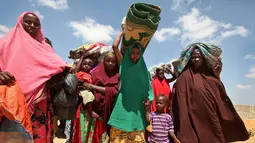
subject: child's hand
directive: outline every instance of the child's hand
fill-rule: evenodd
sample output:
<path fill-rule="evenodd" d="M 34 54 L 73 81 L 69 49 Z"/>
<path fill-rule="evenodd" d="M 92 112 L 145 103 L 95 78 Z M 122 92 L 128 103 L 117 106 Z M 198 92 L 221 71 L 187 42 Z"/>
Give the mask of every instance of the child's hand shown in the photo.
<path fill-rule="evenodd" d="M 96 119 L 100 117 L 97 113 L 93 112 L 92 111 L 92 116 L 95 120 Z"/>
<path fill-rule="evenodd" d="M 144 100 L 143 104 L 144 103 L 145 110 L 148 111 L 150 110 L 150 101 L 148 100 Z"/>
<path fill-rule="evenodd" d="M 176 137 L 174 141 L 176 143 L 181 143 Z"/>

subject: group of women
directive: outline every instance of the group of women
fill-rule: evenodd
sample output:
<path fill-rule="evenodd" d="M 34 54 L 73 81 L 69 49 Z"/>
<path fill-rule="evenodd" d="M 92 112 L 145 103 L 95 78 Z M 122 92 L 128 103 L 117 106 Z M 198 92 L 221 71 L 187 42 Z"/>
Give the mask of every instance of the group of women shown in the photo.
<path fill-rule="evenodd" d="M 173 116 L 175 133 L 181 143 L 224 143 L 247 140 L 249 136 L 243 122 L 235 110 L 226 92 L 223 84 L 220 79 L 220 74 L 222 66 L 220 56 L 222 50 L 218 47 L 201 43 L 196 43 L 191 45 L 181 53 L 181 56 L 174 66 L 173 79 L 166 79 L 164 75 L 164 69 L 157 69 L 155 78 L 151 81 L 145 61 L 143 57 L 144 50 L 139 44 L 135 43 L 125 48 L 125 51 L 120 52 L 118 46 L 124 33 L 122 31 L 112 45 L 114 53 L 107 53 L 102 62 L 96 63 L 91 73 L 92 77 L 92 83 L 85 83 L 81 86 L 93 92 L 95 99 L 93 102 L 93 113 L 90 117 L 85 106 L 79 103 L 76 119 L 71 122 L 70 137 L 67 141 L 71 143 L 89 143 L 109 142 L 116 143 L 121 142 L 125 143 L 132 142 L 146 142 L 145 129 L 148 124 L 145 119 L 145 113 L 144 104 L 152 103 L 151 110 L 155 112 L 155 102 L 152 98 L 163 94 L 170 98 L 169 108 L 164 111 Z M 47 39 L 43 35 L 40 21 L 37 15 L 30 12 L 26 12 L 19 16 L 16 26 L 0 40 L 0 85 L 8 88 L 15 85 L 20 87 L 24 95 L 31 121 L 26 121 L 32 125 L 22 129 L 24 130 L 8 130 L 2 127 L 6 120 L 14 120 L 10 118 L 4 118 L 7 109 L 1 110 L 0 119 L 0 132 L 21 132 L 21 136 L 28 140 L 33 140 L 37 143 L 53 143 L 53 110 L 51 101 L 50 88 L 49 83 L 55 83 L 60 82 L 54 76 L 59 75 L 70 70 L 65 61 L 55 54 Z M 174 90 L 170 90 L 169 82 L 176 80 Z M 24 125 L 24 120 L 15 123 Z M 8 126 L 14 127 L 14 123 Z"/>

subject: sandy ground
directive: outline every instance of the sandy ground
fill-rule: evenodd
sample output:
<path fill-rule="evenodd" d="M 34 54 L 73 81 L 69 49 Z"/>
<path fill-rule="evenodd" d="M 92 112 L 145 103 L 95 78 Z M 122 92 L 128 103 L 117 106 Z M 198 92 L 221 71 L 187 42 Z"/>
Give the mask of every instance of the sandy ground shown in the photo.
<path fill-rule="evenodd" d="M 254 135 L 255 133 L 255 120 L 251 120 L 243 119 L 244 122 L 248 130 L 252 129 L 254 131 Z M 255 143 L 255 135 L 249 139 L 248 141 L 242 142 L 234 142 L 237 143 Z M 54 141 L 54 143 L 65 143 L 65 139 L 61 139 L 55 138 Z"/>
<path fill-rule="evenodd" d="M 251 120 L 243 119 L 243 120 L 245 124 L 247 129 L 249 130 L 253 130 L 254 136 L 249 139 L 248 141 L 242 142 L 234 142 L 237 143 L 255 143 L 255 120 Z"/>
<path fill-rule="evenodd" d="M 54 143 L 65 143 L 65 139 L 61 139 L 55 138 L 54 141 Z"/>

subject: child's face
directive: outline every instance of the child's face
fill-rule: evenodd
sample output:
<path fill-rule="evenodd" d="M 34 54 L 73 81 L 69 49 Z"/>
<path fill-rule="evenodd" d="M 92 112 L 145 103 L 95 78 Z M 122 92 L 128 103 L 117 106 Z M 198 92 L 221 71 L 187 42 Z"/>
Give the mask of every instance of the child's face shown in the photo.
<path fill-rule="evenodd" d="M 92 68 L 94 63 L 93 62 L 92 60 L 87 58 L 88 59 L 84 59 L 84 60 L 81 67 L 81 71 L 87 72 L 88 73 L 91 69 Z"/>
<path fill-rule="evenodd" d="M 157 111 L 161 113 L 164 112 L 165 107 L 167 106 L 166 99 L 163 97 L 160 96 L 156 98 L 156 105 Z"/>
<path fill-rule="evenodd" d="M 138 47 L 134 47 L 133 49 L 132 47 L 132 50 L 130 54 L 130 58 L 132 62 L 133 63 L 137 63 L 140 58 L 140 49 Z"/>
<path fill-rule="evenodd" d="M 100 53 L 98 52 L 94 53 L 90 56 L 90 58 L 94 63 L 97 63 L 98 61 L 99 56 L 100 58 Z"/>

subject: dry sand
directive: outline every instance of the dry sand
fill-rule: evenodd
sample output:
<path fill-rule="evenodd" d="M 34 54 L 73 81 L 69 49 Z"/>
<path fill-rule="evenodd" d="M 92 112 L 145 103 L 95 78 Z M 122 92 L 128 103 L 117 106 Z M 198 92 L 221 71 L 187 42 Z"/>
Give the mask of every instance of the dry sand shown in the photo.
<path fill-rule="evenodd" d="M 61 139 L 55 138 L 54 141 L 54 143 L 65 143 L 65 139 Z"/>
<path fill-rule="evenodd" d="M 242 142 L 234 142 L 237 143 L 255 143 L 255 120 L 253 120 L 243 119 L 244 122 L 248 130 L 253 130 L 254 136 L 249 139 L 248 141 Z"/>

